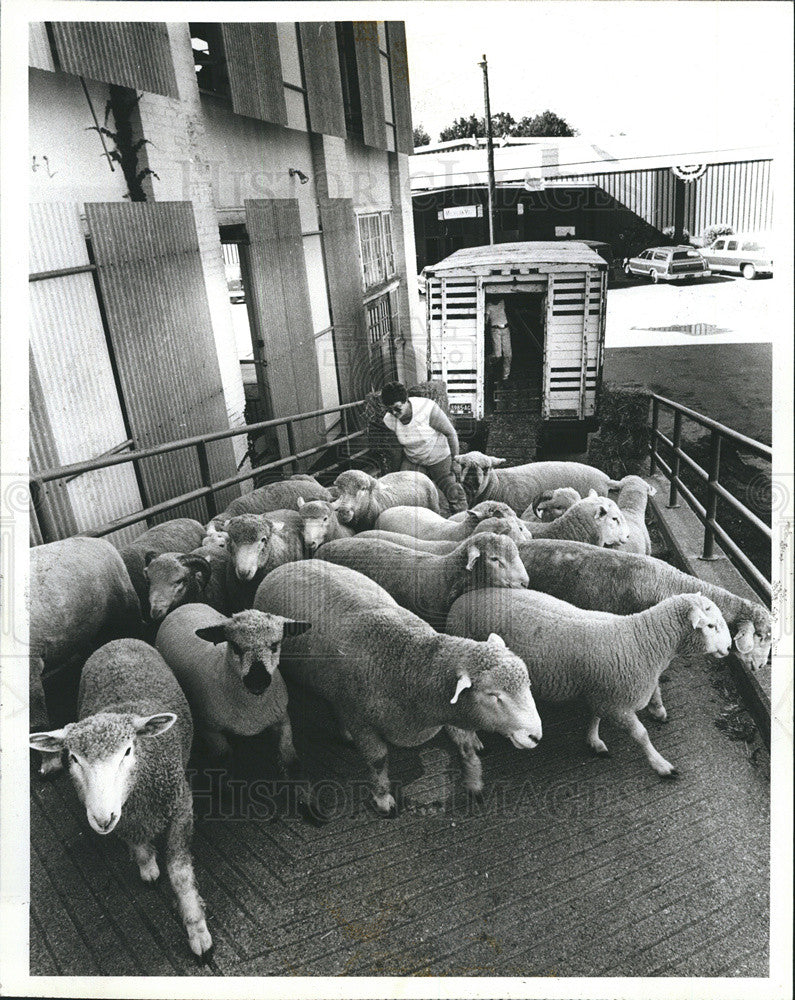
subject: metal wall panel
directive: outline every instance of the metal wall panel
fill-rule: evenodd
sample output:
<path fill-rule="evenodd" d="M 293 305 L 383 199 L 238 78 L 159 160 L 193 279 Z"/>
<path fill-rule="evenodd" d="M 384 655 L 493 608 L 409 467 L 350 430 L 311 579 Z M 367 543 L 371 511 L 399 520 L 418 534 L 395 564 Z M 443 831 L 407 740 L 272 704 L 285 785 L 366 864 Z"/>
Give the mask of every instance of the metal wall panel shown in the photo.
<path fill-rule="evenodd" d="M 187 202 L 89 204 L 85 206 L 112 345 L 131 432 L 139 448 L 229 428 L 198 245 L 192 205 Z M 194 449 L 141 461 L 141 473 L 150 503 L 168 499 L 202 485 Z M 208 445 L 208 460 L 213 481 L 232 476 L 236 469 L 231 441 L 225 440 Z M 163 517 L 186 516 L 206 520 L 205 502 L 197 501 L 169 513 Z M 238 489 L 217 494 L 219 507 L 239 493 Z"/>
<path fill-rule="evenodd" d="M 155 22 L 120 22 L 76 21 L 72 22 L 52 22 L 52 30 L 61 69 L 66 72 L 105 82 L 176 98 L 178 94 L 166 23 Z"/>
<path fill-rule="evenodd" d="M 41 492 L 41 505 L 31 506 L 30 529 L 30 545 L 42 544 L 45 540 L 55 540 L 77 533 L 77 527 L 65 485 L 62 481 L 43 485 Z M 35 358 L 31 345 L 29 366 L 30 448 L 30 467 L 33 472 L 58 466 L 59 460 L 47 412 L 46 402 L 38 376 Z"/>
<path fill-rule="evenodd" d="M 313 132 L 345 138 L 347 134 L 346 130 L 335 22 L 300 22 L 299 26 L 300 40 L 309 112 L 309 128 Z"/>
<path fill-rule="evenodd" d="M 234 113 L 285 126 L 288 124 L 277 28 L 273 23 L 240 23 L 222 23 L 222 31 Z"/>
<path fill-rule="evenodd" d="M 396 147 L 398 152 L 412 154 L 414 146 L 410 96 L 408 63 L 406 43 L 405 24 L 400 21 L 386 21 L 386 27 L 389 50 L 391 80 L 396 130 Z"/>
<path fill-rule="evenodd" d="M 36 281 L 30 284 L 31 428 L 32 463 L 34 471 L 98 458 L 128 439 L 91 273 L 81 273 Z M 141 498 L 132 466 L 121 466 L 85 474 L 66 484 L 46 487 L 53 500 L 49 538 L 62 537 L 88 529 L 141 509 Z M 77 204 L 33 204 L 30 209 L 30 266 L 33 273 L 89 264 L 89 260 Z"/>
<path fill-rule="evenodd" d="M 55 71 L 55 65 L 51 51 L 45 22 L 30 22 L 29 27 L 29 54 L 28 61 L 30 67 L 51 71 Z"/>
<path fill-rule="evenodd" d="M 379 50 L 377 22 L 359 21 L 353 22 L 355 47 L 362 113 L 364 144 L 381 149 L 387 149 L 386 130 L 384 115 L 384 101 L 381 77 L 381 58 Z"/>
<path fill-rule="evenodd" d="M 293 199 L 245 200 L 251 273 L 252 309 L 262 338 L 266 372 L 275 418 L 322 408 L 322 401 L 298 202 Z M 319 421 L 303 421 L 295 425 L 295 440 L 299 451 L 320 444 L 325 425 L 321 417 Z M 288 454 L 286 436 L 283 430 L 280 434 L 280 444 L 283 454 Z"/>

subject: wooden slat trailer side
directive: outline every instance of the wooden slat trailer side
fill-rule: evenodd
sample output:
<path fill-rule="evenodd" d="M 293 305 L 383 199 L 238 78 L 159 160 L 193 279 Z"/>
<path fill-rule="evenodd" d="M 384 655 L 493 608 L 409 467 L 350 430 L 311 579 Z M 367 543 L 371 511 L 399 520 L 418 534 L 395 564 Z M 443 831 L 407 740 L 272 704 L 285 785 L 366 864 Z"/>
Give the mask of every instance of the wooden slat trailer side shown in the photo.
<path fill-rule="evenodd" d="M 426 269 L 428 377 L 446 381 L 452 412 L 482 419 L 491 411 L 487 394 L 487 355 L 491 353 L 490 335 L 486 328 L 485 311 L 487 301 L 503 295 L 511 322 L 514 363 L 512 385 L 538 399 L 537 404 L 547 431 L 557 428 L 585 431 L 595 428 L 604 352 L 607 269 L 604 259 L 583 243 L 569 242 L 526 242 L 467 248 Z"/>

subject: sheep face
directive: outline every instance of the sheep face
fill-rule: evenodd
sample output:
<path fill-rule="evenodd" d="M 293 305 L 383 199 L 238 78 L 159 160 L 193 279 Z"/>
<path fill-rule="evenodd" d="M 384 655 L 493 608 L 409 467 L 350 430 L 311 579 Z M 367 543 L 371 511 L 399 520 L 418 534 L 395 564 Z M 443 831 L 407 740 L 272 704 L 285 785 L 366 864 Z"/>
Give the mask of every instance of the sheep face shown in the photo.
<path fill-rule="evenodd" d="M 451 703 L 460 704 L 465 716 L 466 728 L 497 732 L 511 740 L 514 746 L 521 749 L 533 749 L 542 738 L 542 724 L 531 692 L 527 668 L 523 661 L 507 648 L 501 637 L 492 633 L 485 642 L 477 642 L 475 656 L 476 667 L 471 676 L 465 673 L 458 677 Z"/>
<path fill-rule="evenodd" d="M 755 616 L 755 621 L 747 620 L 740 622 L 733 639 L 735 653 L 740 660 L 754 672 L 759 670 L 767 663 L 772 643 L 772 632 L 769 616 L 765 609 L 760 608 L 760 613 Z"/>
<path fill-rule="evenodd" d="M 144 568 L 144 574 L 149 583 L 149 598 L 150 616 L 153 621 L 162 621 L 170 611 L 186 602 L 191 592 L 200 593 L 208 584 L 211 574 L 211 567 L 207 559 L 197 555 L 174 553 L 164 553 L 150 560 Z"/>
<path fill-rule="evenodd" d="M 529 578 L 514 541 L 504 535 L 492 533 L 480 533 L 471 537 L 466 545 L 467 557 L 467 569 L 471 575 L 472 584 L 479 587 L 519 588 L 528 586 Z"/>
<path fill-rule="evenodd" d="M 311 501 L 307 503 L 299 503 L 298 507 L 302 522 L 302 535 L 304 547 L 307 554 L 313 555 L 318 548 L 331 537 L 334 526 L 335 513 L 332 504 L 326 501 Z"/>
<path fill-rule="evenodd" d="M 616 503 L 608 498 L 598 497 L 594 512 L 594 518 L 600 530 L 603 545 L 607 547 L 624 543 L 629 539 L 629 529 L 624 515 Z"/>
<path fill-rule="evenodd" d="M 561 487 L 554 490 L 545 492 L 533 502 L 532 508 L 539 520 L 543 522 L 550 522 L 560 517 L 575 503 L 581 499 L 579 492 L 571 487 Z"/>
<path fill-rule="evenodd" d="M 278 667 L 283 636 L 300 635 L 310 627 L 309 623 L 293 621 L 280 616 L 252 609 L 239 612 L 219 624 L 195 630 L 197 636 L 215 644 L 226 643 L 226 663 L 240 679 L 246 690 L 256 697 L 262 695 L 270 685 L 273 675 Z"/>
<path fill-rule="evenodd" d="M 732 638 L 728 627 L 720 611 L 714 603 L 700 594 L 683 595 L 685 601 L 686 611 L 692 630 L 687 632 L 676 652 L 680 655 L 710 655 L 718 658 L 727 656 L 731 648 Z"/>
<path fill-rule="evenodd" d="M 340 474 L 336 479 L 334 485 L 339 491 L 339 495 L 333 502 L 333 507 L 340 522 L 344 524 L 349 524 L 366 512 L 377 480 L 360 470 L 349 470 Z"/>
<path fill-rule="evenodd" d="M 488 500 L 477 504 L 471 508 L 472 512 L 478 515 L 479 519 L 494 518 L 515 518 L 515 513 L 509 505 L 499 501 Z"/>
<path fill-rule="evenodd" d="M 98 713 L 58 730 L 30 735 L 30 745 L 43 752 L 56 753 L 66 750 L 70 775 L 79 798 L 85 807 L 89 824 L 99 835 L 109 834 L 117 825 L 136 779 L 138 739 L 159 736 L 170 728 L 178 717 L 172 713 L 162 713 L 146 717 L 124 713 Z"/>
<path fill-rule="evenodd" d="M 267 561 L 268 549 L 272 534 L 279 526 L 262 515 L 242 514 L 234 517 L 225 522 L 223 531 L 227 534 L 230 557 L 237 579 L 243 582 L 249 582 L 254 578 L 257 572 Z"/>

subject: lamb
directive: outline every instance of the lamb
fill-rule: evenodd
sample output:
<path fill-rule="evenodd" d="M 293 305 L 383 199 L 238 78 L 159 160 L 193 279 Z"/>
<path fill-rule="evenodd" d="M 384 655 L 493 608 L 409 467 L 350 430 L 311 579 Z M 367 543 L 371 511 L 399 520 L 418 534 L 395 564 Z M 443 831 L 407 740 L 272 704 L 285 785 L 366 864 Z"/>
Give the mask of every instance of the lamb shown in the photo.
<path fill-rule="evenodd" d="M 207 533 L 211 534 L 222 530 L 223 523 L 233 517 L 243 514 L 260 514 L 282 509 L 297 509 L 297 502 L 300 497 L 303 501 L 322 500 L 331 500 L 331 493 L 312 477 L 301 474 L 284 481 L 273 482 L 233 500 L 224 511 L 215 516 L 207 526 Z"/>
<path fill-rule="evenodd" d="M 475 731 L 481 729 L 503 733 L 518 748 L 534 748 L 541 738 L 542 728 L 529 686 L 526 667 L 496 634 L 483 643 L 439 634 L 419 618 L 399 606 L 380 586 L 354 570 L 315 559 L 281 566 L 262 581 L 255 599 L 255 608 L 312 623 L 310 632 L 284 643 L 280 670 L 330 702 L 341 727 L 348 731 L 368 765 L 375 806 L 380 815 L 392 816 L 397 812 L 388 777 L 388 742 L 403 746 L 421 746 L 444 726 L 460 753 L 467 792 L 478 797 L 483 789 L 482 770 L 477 750 L 482 748 Z"/>
<path fill-rule="evenodd" d="M 560 487 L 554 490 L 548 490 L 537 496 L 521 515 L 522 519 L 532 523 L 539 522 L 550 522 L 560 517 L 575 503 L 581 499 L 579 492 L 571 487 Z"/>
<path fill-rule="evenodd" d="M 648 704 L 658 689 L 659 677 L 675 656 L 708 655 L 720 657 L 728 655 L 732 640 L 726 623 L 717 606 L 699 593 L 681 594 L 667 598 L 648 610 L 625 616 L 582 609 L 538 591 L 484 590 L 465 594 L 455 602 L 448 617 L 447 630 L 453 634 L 478 639 L 495 631 L 525 661 L 537 699 L 556 703 L 584 697 L 591 714 L 586 743 L 597 754 L 606 755 L 609 751 L 599 735 L 599 724 L 602 717 L 625 729 L 642 749 L 653 770 L 662 777 L 673 777 L 677 770 L 657 752 L 636 713 Z"/>
<path fill-rule="evenodd" d="M 459 545 L 460 541 L 422 539 L 412 535 L 374 529 L 357 533 L 356 538 L 369 538 L 392 542 L 414 550 L 439 554 L 447 554 Z M 516 543 L 530 541 L 533 537 L 528 525 L 517 518 L 513 513 L 510 518 L 488 517 L 476 524 L 469 537 L 485 532 L 505 535 Z"/>
<path fill-rule="evenodd" d="M 331 502 L 322 500 L 305 502 L 300 497 L 297 502 L 302 526 L 302 535 L 305 553 L 310 557 L 323 543 L 340 538 L 352 537 L 355 533 L 352 529 L 344 525 L 340 524 L 336 513 Z"/>
<path fill-rule="evenodd" d="M 656 494 L 655 487 L 639 476 L 627 475 L 620 481 L 619 492 L 616 502 L 625 517 L 629 532 L 629 538 L 617 546 L 621 551 L 640 553 L 651 555 L 651 542 L 645 519 L 648 498 Z"/>
<path fill-rule="evenodd" d="M 511 517 L 516 517 L 516 512 L 507 504 L 497 501 L 488 500 L 474 505 L 471 509 L 478 512 L 482 512 L 483 516 L 488 518 Z M 451 515 L 446 519 L 451 522 L 458 522 L 466 519 L 468 511 L 464 510 Z"/>
<path fill-rule="evenodd" d="M 339 493 L 333 504 L 341 523 L 357 531 L 373 528 L 380 513 L 388 508 L 403 505 L 414 505 L 424 507 L 439 514 L 439 495 L 433 482 L 423 473 L 408 471 L 389 473 L 377 480 L 361 470 L 348 470 L 337 476 L 334 486 Z"/>
<path fill-rule="evenodd" d="M 41 674 L 63 669 L 79 671 L 88 656 L 109 640 L 126 636 L 140 636 L 143 626 L 139 601 L 122 558 L 116 548 L 107 539 L 77 536 L 34 547 L 30 552 L 29 628 L 30 656 L 30 713 L 32 725 L 47 726 L 50 722 L 45 703 Z M 58 768 L 58 758 L 45 753 L 38 772 L 43 778 Z"/>
<path fill-rule="evenodd" d="M 228 613 L 229 597 L 226 584 L 229 560 L 228 551 L 224 548 L 203 545 L 189 553 L 164 552 L 146 562 L 144 570 L 149 586 L 148 600 L 152 622 L 161 622 L 174 608 L 187 604 L 200 603 L 207 604 L 222 614 Z"/>
<path fill-rule="evenodd" d="M 144 616 L 148 618 L 149 612 L 148 599 L 149 585 L 144 571 L 147 561 L 153 557 L 164 552 L 189 552 L 201 545 L 206 532 L 201 523 L 191 518 L 176 518 L 157 525 L 145 531 L 130 544 L 121 549 L 121 554 L 138 597 Z"/>
<path fill-rule="evenodd" d="M 231 753 L 227 735 L 250 736 L 275 728 L 279 737 L 279 755 L 282 768 L 286 771 L 296 760 L 287 708 L 287 691 L 278 669 L 282 637 L 302 634 L 310 625 L 260 611 L 244 610 L 228 618 L 204 604 L 185 604 L 170 613 L 157 631 L 156 647 L 174 673 L 186 694 L 198 730 L 213 754 L 227 759 Z"/>
<path fill-rule="evenodd" d="M 327 543 L 317 552 L 317 558 L 349 567 L 368 576 L 382 587 L 401 605 L 432 624 L 441 626 L 452 602 L 469 587 L 525 587 L 528 580 L 515 543 L 504 536 L 484 532 L 464 540 L 448 555 L 437 555 L 413 550 L 385 541 L 356 538 Z"/>
<path fill-rule="evenodd" d="M 600 497 L 594 494 L 576 502 L 560 517 L 550 522 L 534 522 L 532 528 L 533 538 L 563 539 L 583 542 L 598 546 L 607 546 L 620 544 L 628 539 L 629 533 L 623 514 L 614 501 L 608 498 Z"/>
<path fill-rule="evenodd" d="M 160 833 L 165 835 L 165 863 L 191 950 L 204 963 L 212 956 L 212 940 L 197 889 L 190 850 L 193 820 L 191 791 L 185 773 L 191 747 L 193 727 L 188 704 L 178 682 L 158 652 L 141 640 L 127 638 L 110 642 L 91 655 L 84 668 L 79 689 L 79 720 L 61 729 L 29 735 L 30 746 L 47 753 L 67 752 L 69 773 L 93 831 L 104 836 L 114 831 L 127 843 L 144 882 L 154 883 L 160 875 L 153 841 Z"/>
<path fill-rule="evenodd" d="M 752 670 L 759 670 L 767 661 L 771 646 L 771 619 L 769 611 L 762 605 L 739 597 L 724 589 L 682 572 L 662 560 L 640 554 L 595 547 L 578 542 L 535 539 L 530 543 L 518 545 L 520 556 L 528 572 L 532 589 L 542 591 L 585 609 L 598 610 L 621 615 L 643 611 L 673 595 L 700 591 L 720 609 L 733 636 L 735 654 Z"/>
<path fill-rule="evenodd" d="M 506 469 L 497 469 L 505 460 L 474 451 L 458 456 L 457 461 L 462 471 L 461 480 L 470 503 L 490 499 L 499 500 L 509 504 L 517 513 L 524 511 L 534 498 L 545 491 L 564 486 L 574 487 L 583 497 L 593 488 L 600 495 L 606 496 L 610 488 L 617 488 L 617 483 L 600 470 L 581 463 L 564 461 L 531 463 Z"/>
<path fill-rule="evenodd" d="M 426 539 L 460 541 L 469 536 L 478 523 L 488 517 L 515 517 L 514 512 L 506 505 L 501 505 L 496 511 L 491 504 L 464 511 L 461 520 L 453 521 L 425 508 L 414 506 L 395 506 L 378 515 L 375 526 L 377 530 L 385 530 L 414 535 Z"/>

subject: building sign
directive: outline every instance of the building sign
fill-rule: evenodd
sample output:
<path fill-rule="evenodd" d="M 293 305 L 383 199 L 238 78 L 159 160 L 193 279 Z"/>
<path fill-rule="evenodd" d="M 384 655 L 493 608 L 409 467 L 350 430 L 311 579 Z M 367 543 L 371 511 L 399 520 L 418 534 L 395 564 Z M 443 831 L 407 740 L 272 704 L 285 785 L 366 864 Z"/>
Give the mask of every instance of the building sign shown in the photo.
<path fill-rule="evenodd" d="M 691 182 L 703 177 L 707 169 L 707 164 L 690 164 L 692 165 L 674 166 L 671 169 L 675 176 L 686 182 Z"/>
<path fill-rule="evenodd" d="M 575 236 L 575 226 L 555 226 L 555 236 L 560 237 Z"/>
<path fill-rule="evenodd" d="M 444 208 L 438 212 L 438 218 L 440 221 L 449 219 L 472 218 L 479 218 L 483 216 L 483 207 L 479 203 L 478 205 L 456 206 Z"/>

